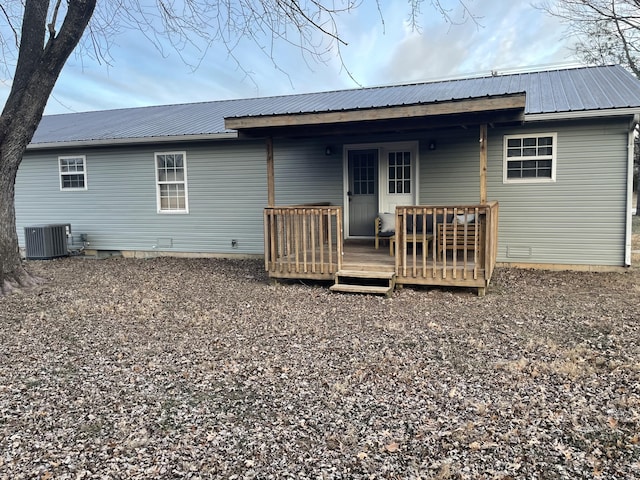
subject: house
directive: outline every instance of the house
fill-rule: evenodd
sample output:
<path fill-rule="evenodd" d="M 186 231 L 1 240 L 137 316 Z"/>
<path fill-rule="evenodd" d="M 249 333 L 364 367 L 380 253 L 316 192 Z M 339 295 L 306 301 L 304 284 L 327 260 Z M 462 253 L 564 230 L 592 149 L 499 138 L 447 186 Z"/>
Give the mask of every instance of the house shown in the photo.
<path fill-rule="evenodd" d="M 404 284 L 476 286 L 482 294 L 496 265 L 592 270 L 624 268 L 630 264 L 633 154 L 633 136 L 640 112 L 640 82 L 620 66 L 602 66 L 487 76 L 455 80 L 318 93 L 45 116 L 25 154 L 16 182 L 16 214 L 20 245 L 24 247 L 24 227 L 36 224 L 70 223 L 73 233 L 85 234 L 89 251 L 119 251 L 126 255 L 263 255 L 270 277 L 336 280 L 337 289 L 356 290 L 352 282 L 376 288 Z M 392 248 L 374 249 L 374 220 L 380 211 L 391 213 Z"/>

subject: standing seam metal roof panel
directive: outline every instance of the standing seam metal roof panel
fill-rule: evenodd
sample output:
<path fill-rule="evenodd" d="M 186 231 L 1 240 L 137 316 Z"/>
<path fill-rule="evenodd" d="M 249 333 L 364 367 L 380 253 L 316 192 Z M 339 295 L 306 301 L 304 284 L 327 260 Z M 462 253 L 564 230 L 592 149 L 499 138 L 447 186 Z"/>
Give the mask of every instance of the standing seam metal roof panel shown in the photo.
<path fill-rule="evenodd" d="M 38 127 L 31 144 L 95 141 L 113 141 L 144 138 L 212 135 L 231 132 L 224 127 L 224 118 L 324 112 L 388 107 L 469 99 L 526 92 L 525 114 L 573 112 L 578 111 L 640 107 L 640 81 L 620 66 L 602 66 L 502 75 L 424 83 L 270 97 L 145 107 L 45 116 Z"/>
<path fill-rule="evenodd" d="M 606 102 L 608 99 L 607 95 L 600 85 L 600 76 L 595 72 L 588 72 L 587 74 L 591 77 L 590 86 L 591 93 L 594 99 L 594 108 L 598 109 L 598 105 L 606 104 Z M 615 94 L 615 89 L 611 88 L 611 95 Z M 608 83 L 608 85 L 611 85 L 612 79 Z"/>

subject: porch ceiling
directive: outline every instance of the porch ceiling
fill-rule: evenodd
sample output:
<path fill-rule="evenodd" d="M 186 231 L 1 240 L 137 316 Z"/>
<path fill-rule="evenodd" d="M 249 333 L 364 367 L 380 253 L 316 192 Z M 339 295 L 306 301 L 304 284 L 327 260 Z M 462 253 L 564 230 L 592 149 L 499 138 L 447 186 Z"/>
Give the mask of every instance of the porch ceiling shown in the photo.
<path fill-rule="evenodd" d="M 505 124 L 522 123 L 524 119 L 525 93 L 423 104 L 405 105 L 338 111 L 296 113 L 225 118 L 225 128 L 237 130 L 241 136 L 311 136 L 374 132 L 397 132 L 459 126 L 463 127 L 482 124 Z"/>

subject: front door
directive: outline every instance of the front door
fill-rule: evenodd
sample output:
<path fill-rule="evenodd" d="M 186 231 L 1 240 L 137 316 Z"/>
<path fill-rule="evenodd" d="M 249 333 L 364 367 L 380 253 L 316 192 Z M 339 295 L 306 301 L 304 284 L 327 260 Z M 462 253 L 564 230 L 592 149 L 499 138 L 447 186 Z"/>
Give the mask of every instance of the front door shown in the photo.
<path fill-rule="evenodd" d="M 363 236 L 374 237 L 374 223 L 378 208 L 378 149 L 366 149 L 364 150 L 348 150 L 348 176 L 349 228 L 349 236 L 354 237 Z"/>

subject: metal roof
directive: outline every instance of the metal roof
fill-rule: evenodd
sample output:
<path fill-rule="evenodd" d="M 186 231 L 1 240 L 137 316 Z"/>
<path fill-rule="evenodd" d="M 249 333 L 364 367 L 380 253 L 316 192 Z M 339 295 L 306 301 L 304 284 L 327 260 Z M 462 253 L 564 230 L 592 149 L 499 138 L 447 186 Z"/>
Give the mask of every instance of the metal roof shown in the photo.
<path fill-rule="evenodd" d="M 63 143 L 124 143 L 135 140 L 182 139 L 232 134 L 224 125 L 224 118 L 235 117 L 325 112 L 422 104 L 526 92 L 525 115 L 548 114 L 634 108 L 640 107 L 640 81 L 620 66 L 601 66 L 554 70 L 401 85 L 293 95 L 135 108 L 44 116 L 31 142 L 31 147 Z"/>

